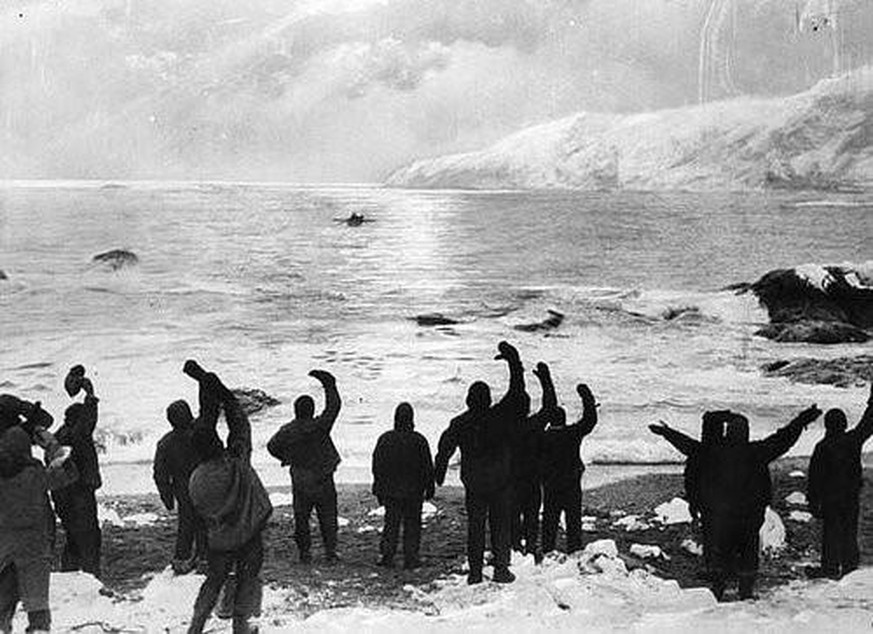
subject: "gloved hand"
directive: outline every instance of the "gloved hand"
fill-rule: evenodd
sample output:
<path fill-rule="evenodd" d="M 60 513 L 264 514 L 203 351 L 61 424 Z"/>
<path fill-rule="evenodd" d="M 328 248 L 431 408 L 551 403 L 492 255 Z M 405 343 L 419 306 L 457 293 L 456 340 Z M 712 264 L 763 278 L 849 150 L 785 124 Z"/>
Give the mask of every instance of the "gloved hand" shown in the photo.
<path fill-rule="evenodd" d="M 327 384 L 336 383 L 336 378 L 329 372 L 324 370 L 316 369 L 309 372 L 308 375 L 314 378 L 319 381 L 323 384 Z"/>
<path fill-rule="evenodd" d="M 550 369 L 547 364 L 543 362 L 538 362 L 532 373 L 539 378 L 546 378 L 550 376 Z"/>
<path fill-rule="evenodd" d="M 198 381 L 206 374 L 205 370 L 194 360 L 187 360 L 184 364 L 183 369 L 183 373 Z"/>
<path fill-rule="evenodd" d="M 815 403 L 813 405 L 799 413 L 796 420 L 799 420 L 801 424 L 805 427 L 817 419 L 822 414 L 822 410 L 819 409 Z"/>
<path fill-rule="evenodd" d="M 663 421 L 659 419 L 659 424 L 655 424 L 649 425 L 649 430 L 656 435 L 664 437 L 667 429 L 669 429 L 668 425 Z"/>
<path fill-rule="evenodd" d="M 501 341 L 498 345 L 498 355 L 495 356 L 495 360 L 501 360 L 501 359 L 509 361 L 517 360 L 520 358 L 517 349 L 512 345 L 505 341 Z"/>

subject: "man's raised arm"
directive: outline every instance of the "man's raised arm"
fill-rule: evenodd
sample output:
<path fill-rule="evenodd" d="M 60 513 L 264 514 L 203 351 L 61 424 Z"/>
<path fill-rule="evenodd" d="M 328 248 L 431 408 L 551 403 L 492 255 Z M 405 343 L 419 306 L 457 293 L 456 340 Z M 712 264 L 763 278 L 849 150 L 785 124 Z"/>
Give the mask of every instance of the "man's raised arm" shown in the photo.
<path fill-rule="evenodd" d="M 531 399 L 525 390 L 524 369 L 517 349 L 506 341 L 501 341 L 498 345 L 498 354 L 494 359 L 499 360 L 505 360 L 508 364 L 510 375 L 509 386 L 507 392 L 497 405 L 501 409 L 511 409 L 514 415 L 527 416 Z"/>
<path fill-rule="evenodd" d="M 312 370 L 309 375 L 317 380 L 322 384 L 325 394 L 325 408 L 317 418 L 318 427 L 322 429 L 326 434 L 330 432 L 337 418 L 341 408 L 341 399 L 336 384 L 336 379 L 331 373 L 323 370 Z"/>
<path fill-rule="evenodd" d="M 702 446 L 700 442 L 675 429 L 671 428 L 663 421 L 659 421 L 660 425 L 649 425 L 650 432 L 662 437 L 666 440 L 685 456 L 689 456 L 699 451 Z"/>
<path fill-rule="evenodd" d="M 577 393 L 581 398 L 583 406 L 583 412 L 582 416 L 576 424 L 578 428 L 578 432 L 581 437 L 588 435 L 594 428 L 598 422 L 597 405 L 593 394 L 587 384 L 581 383 L 576 386 Z"/>
<path fill-rule="evenodd" d="M 871 383 L 870 392 L 868 397 L 866 409 L 859 423 L 850 432 L 861 445 L 868 440 L 873 433 L 873 383 Z"/>
<path fill-rule="evenodd" d="M 754 443 L 762 453 L 763 459 L 767 462 L 771 462 L 786 452 L 796 443 L 804 429 L 821 415 L 821 411 L 816 405 L 812 406 L 800 412 L 791 422 L 764 439 Z"/>

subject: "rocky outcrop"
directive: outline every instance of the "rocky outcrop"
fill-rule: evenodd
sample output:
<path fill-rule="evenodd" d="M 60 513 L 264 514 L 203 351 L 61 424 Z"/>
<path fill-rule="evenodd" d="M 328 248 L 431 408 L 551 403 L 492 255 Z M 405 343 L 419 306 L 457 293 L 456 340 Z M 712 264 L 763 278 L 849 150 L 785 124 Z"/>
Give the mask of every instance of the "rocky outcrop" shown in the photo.
<path fill-rule="evenodd" d="M 772 377 L 784 377 L 796 383 L 830 385 L 843 388 L 854 387 L 861 387 L 873 382 L 873 355 L 860 355 L 855 357 L 843 357 L 832 359 L 801 358 L 792 360 L 781 360 L 763 365 L 762 370 L 765 376 Z"/>
<path fill-rule="evenodd" d="M 552 330 L 558 328 L 564 320 L 564 315 L 557 311 L 549 309 L 547 311 L 549 315 L 545 320 L 527 324 L 520 324 L 513 326 L 513 330 L 524 332 L 535 332 Z"/>
<path fill-rule="evenodd" d="M 124 249 L 114 249 L 109 251 L 103 252 L 92 257 L 93 262 L 105 265 L 112 270 L 115 271 L 126 267 L 133 266 L 139 263 L 139 259 L 137 255 L 131 251 Z"/>
<path fill-rule="evenodd" d="M 446 316 L 441 313 L 429 313 L 418 315 L 411 319 L 417 322 L 418 326 L 440 326 L 455 325 L 459 323 L 457 320 Z"/>
<path fill-rule="evenodd" d="M 873 327 L 873 261 L 858 266 L 849 264 L 837 265 L 804 265 L 789 269 L 778 269 L 767 273 L 754 283 L 738 286 L 738 293 L 753 292 L 767 311 L 771 323 L 755 333 L 779 342 L 836 343 L 860 343 L 870 340 Z"/>

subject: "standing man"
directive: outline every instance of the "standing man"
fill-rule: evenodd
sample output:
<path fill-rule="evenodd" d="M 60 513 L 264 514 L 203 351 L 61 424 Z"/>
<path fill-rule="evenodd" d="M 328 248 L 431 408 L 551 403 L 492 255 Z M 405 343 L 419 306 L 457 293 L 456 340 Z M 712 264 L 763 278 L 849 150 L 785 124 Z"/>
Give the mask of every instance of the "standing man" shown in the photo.
<path fill-rule="evenodd" d="M 81 570 L 99 578 L 101 573 L 101 550 L 102 536 L 97 514 L 96 492 L 102 485 L 98 458 L 93 435 L 98 418 L 98 399 L 95 395 L 92 383 L 85 375 L 85 367 L 78 365 L 70 369 L 65 381 L 65 390 L 73 398 L 82 390 L 85 394 L 84 402 L 71 404 L 66 410 L 64 422 L 55 435 L 58 442 L 71 448 L 70 460 L 75 466 L 79 476 L 76 482 L 52 493 L 55 509 L 65 531 L 66 539 L 61 561 L 61 571 Z"/>
<path fill-rule="evenodd" d="M 334 376 L 327 371 L 313 370 L 308 374 L 321 383 L 325 392 L 325 407 L 320 415 L 314 416 L 315 404 L 311 396 L 303 395 L 295 400 L 295 419 L 281 427 L 268 443 L 268 451 L 284 465 L 290 466 L 295 524 L 295 538 L 301 563 L 311 563 L 310 517 L 314 507 L 318 518 L 326 559 L 330 563 L 337 561 L 337 535 L 338 525 L 337 494 L 334 479 L 334 473 L 341 459 L 330 435 L 341 408 L 341 401 Z"/>
<path fill-rule="evenodd" d="M 379 564 L 386 567 L 393 567 L 393 559 L 396 552 L 401 522 L 403 526 L 404 569 L 414 569 L 420 565 L 419 552 L 421 532 L 421 517 L 423 500 L 432 498 L 434 494 L 434 469 L 430 448 L 424 436 L 414 430 L 413 409 L 409 403 L 399 403 L 395 411 L 394 429 L 386 432 L 379 437 L 372 459 L 373 493 L 385 510 L 384 526 L 380 545 L 381 557 Z"/>
<path fill-rule="evenodd" d="M 873 384 L 862 419 L 851 431 L 847 431 L 847 417 L 841 409 L 831 409 L 824 416 L 826 435 L 816 446 L 810 461 L 808 485 L 808 501 L 813 514 L 823 522 L 820 568 L 811 570 L 809 574 L 814 577 L 829 577 L 837 579 L 857 568 L 859 563 L 857 536 L 859 509 L 859 493 L 863 482 L 860 456 L 864 444 L 873 434 Z"/>
<path fill-rule="evenodd" d="M 452 420 L 448 428 L 440 438 L 435 468 L 436 484 L 443 485 L 449 460 L 457 448 L 461 453 L 461 479 L 464 484 L 468 526 L 467 537 L 467 550 L 469 565 L 468 584 L 481 583 L 485 544 L 485 524 L 489 524 L 494 562 L 493 582 L 510 583 L 516 578 L 509 569 L 510 558 L 512 485 L 512 450 L 519 428 L 527 418 L 530 399 L 525 390 L 523 367 L 517 349 L 503 340 L 498 346 L 499 353 L 494 359 L 505 360 L 509 366 L 510 378 L 508 391 L 500 402 L 492 407 L 490 388 L 485 382 L 477 381 L 470 385 L 466 399 L 467 410 Z"/>
<path fill-rule="evenodd" d="M 529 417 L 517 435 L 513 452 L 513 498 L 512 523 L 512 546 L 514 550 L 541 557 L 541 553 L 538 549 L 538 541 L 540 530 L 540 516 L 543 498 L 542 487 L 542 439 L 544 430 L 560 417 L 565 419 L 566 413 L 558 405 L 554 386 L 548 365 L 540 361 L 533 372 L 540 381 L 542 392 L 542 401 L 540 410 Z"/>
<path fill-rule="evenodd" d="M 800 413 L 788 424 L 761 441 L 749 442 L 749 419 L 739 414 L 732 414 L 727 421 L 724 442 L 708 453 L 706 463 L 702 465 L 700 485 L 701 504 L 708 510 L 710 518 L 712 556 L 707 558 L 712 568 L 712 591 L 718 601 L 722 600 L 728 577 L 737 576 L 740 600 L 752 599 L 759 563 L 759 536 L 766 508 L 771 501 L 772 491 L 769 463 L 788 451 L 798 440 L 803 429 L 820 415 L 821 411 L 814 405 Z"/>
<path fill-rule="evenodd" d="M 566 524 L 567 552 L 571 553 L 581 549 L 582 542 L 581 503 L 582 499 L 581 478 L 585 468 L 580 456 L 580 447 L 583 438 L 591 433 L 597 423 L 597 405 L 592 393 L 586 384 L 579 383 L 576 389 L 583 405 L 583 416 L 573 425 L 566 426 L 566 415 L 561 408 L 553 418 L 550 427 L 544 431 L 542 443 L 542 470 L 544 499 L 543 522 L 543 552 L 549 552 L 555 549 L 560 514 L 564 514 Z"/>
<path fill-rule="evenodd" d="M 169 512 L 176 506 L 178 514 L 178 523 L 174 558 L 172 564 L 173 571 L 177 574 L 185 574 L 191 571 L 199 561 L 205 561 L 207 544 L 205 527 L 193 508 L 189 494 L 188 487 L 190 477 L 197 465 L 196 455 L 192 440 L 194 419 L 187 401 L 179 400 L 170 404 L 166 411 L 167 418 L 173 429 L 162 437 L 157 444 L 153 467 L 153 477 L 163 503 Z"/>
<path fill-rule="evenodd" d="M 198 463 L 190 478 L 188 486 L 192 505 L 207 527 L 207 574 L 196 599 L 193 616 L 188 630 L 189 634 L 198 634 L 202 632 L 222 588 L 231 572 L 235 571 L 237 580 L 232 589 L 232 626 L 234 634 L 245 634 L 254 631 L 249 624 L 249 618 L 260 613 L 262 597 L 262 582 L 260 576 L 263 560 L 263 533 L 273 509 L 268 494 L 249 461 L 251 446 L 251 434 L 247 419 L 237 414 L 242 411 L 236 398 L 213 373 L 207 373 L 193 361 L 187 361 L 184 372 L 199 382 L 201 411 L 192 433 L 192 442 Z M 226 450 L 216 432 L 217 417 L 222 406 L 225 411 L 229 434 Z"/>

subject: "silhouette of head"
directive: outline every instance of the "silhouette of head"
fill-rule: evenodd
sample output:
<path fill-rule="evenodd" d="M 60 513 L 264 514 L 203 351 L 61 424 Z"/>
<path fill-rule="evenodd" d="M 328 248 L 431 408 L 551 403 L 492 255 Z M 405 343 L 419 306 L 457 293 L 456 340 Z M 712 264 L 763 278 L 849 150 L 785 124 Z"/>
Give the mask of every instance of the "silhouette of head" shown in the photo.
<path fill-rule="evenodd" d="M 470 385 L 466 399 L 466 406 L 472 411 L 480 412 L 488 409 L 491 405 L 491 398 L 490 387 L 485 383 L 481 381 L 477 381 Z"/>
<path fill-rule="evenodd" d="M 725 432 L 725 439 L 727 443 L 732 445 L 745 444 L 749 443 L 749 421 L 745 416 L 738 414 L 732 414 L 727 421 Z"/>
<path fill-rule="evenodd" d="M 846 431 L 847 425 L 847 419 L 845 414 L 841 409 L 835 408 L 827 411 L 824 418 L 825 429 L 827 434 L 840 434 Z"/>
<path fill-rule="evenodd" d="M 308 395 L 304 395 L 297 398 L 294 403 L 295 417 L 300 420 L 313 418 L 314 414 L 315 406 L 313 398 Z"/>
<path fill-rule="evenodd" d="M 703 417 L 701 432 L 701 442 L 705 444 L 713 444 L 724 440 L 725 434 L 725 417 L 724 412 L 706 412 Z"/>
<path fill-rule="evenodd" d="M 174 429 L 181 429 L 189 426 L 193 420 L 193 416 L 188 403 L 184 400 L 176 400 L 167 407 L 166 413 L 167 419 Z"/>
<path fill-rule="evenodd" d="M 566 418 L 567 418 L 565 409 L 562 407 L 556 407 L 553 413 L 550 425 L 553 427 L 561 427 L 566 426 Z"/>
<path fill-rule="evenodd" d="M 414 412 L 412 406 L 406 402 L 402 402 L 395 408 L 394 425 L 395 430 L 410 431 L 414 430 Z"/>
<path fill-rule="evenodd" d="M 66 408 L 64 418 L 65 423 L 74 424 L 83 416 L 85 409 L 84 403 L 74 403 Z"/>

